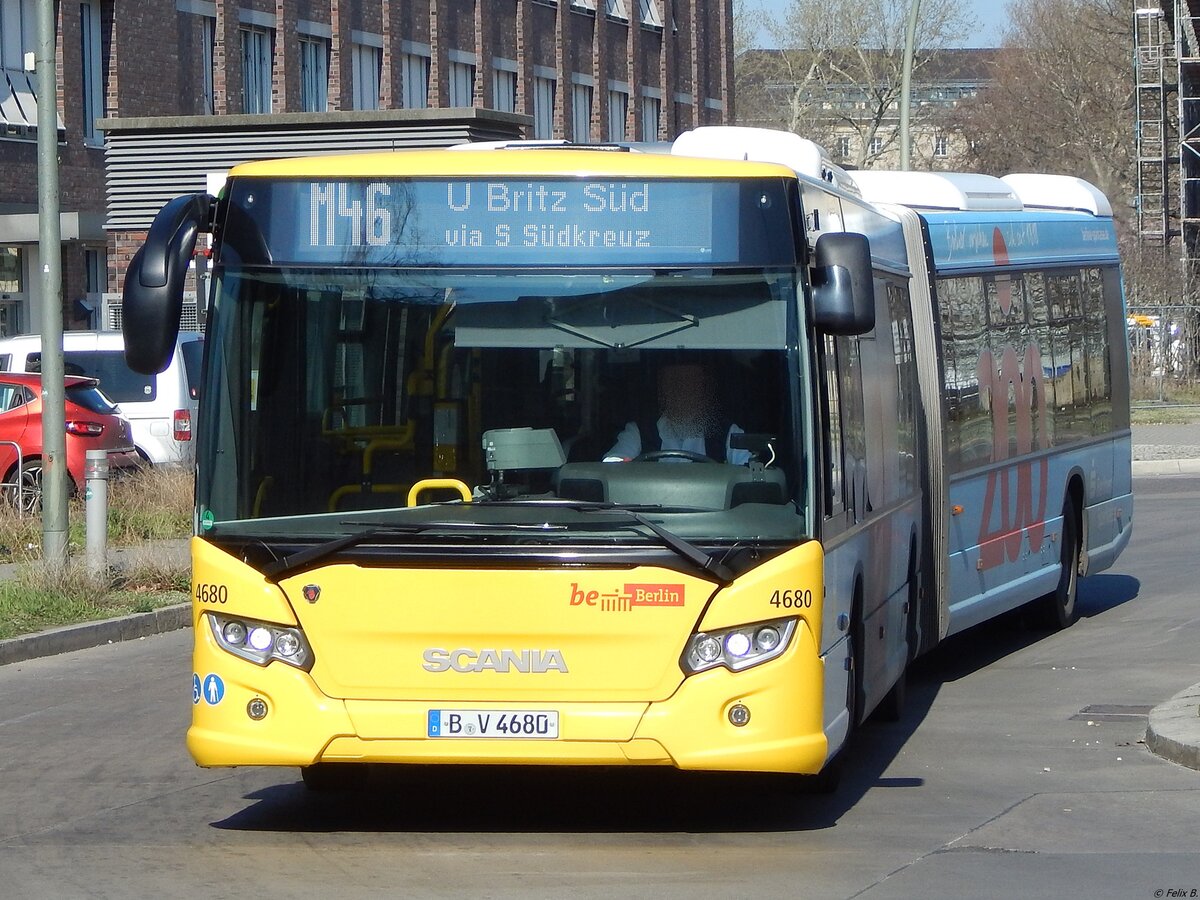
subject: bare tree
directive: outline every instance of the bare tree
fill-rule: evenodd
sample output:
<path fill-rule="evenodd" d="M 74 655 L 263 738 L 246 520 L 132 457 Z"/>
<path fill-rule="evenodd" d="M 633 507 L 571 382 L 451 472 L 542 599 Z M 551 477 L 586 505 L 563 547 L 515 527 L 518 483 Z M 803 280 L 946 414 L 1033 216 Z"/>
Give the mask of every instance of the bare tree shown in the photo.
<path fill-rule="evenodd" d="M 760 3 L 755 0 L 733 0 L 733 37 L 735 61 L 743 56 L 755 46 L 759 33 L 765 26 L 765 13 Z"/>
<path fill-rule="evenodd" d="M 850 164 L 865 167 L 892 153 L 897 145 L 896 122 L 901 89 L 904 40 L 910 0 L 793 0 L 781 16 L 767 17 L 766 31 L 781 50 L 746 53 L 737 78 L 742 121 L 773 125 L 809 137 L 833 149 L 838 136 L 852 136 Z M 914 84 L 937 57 L 937 50 L 962 40 L 974 21 L 957 0 L 922 0 L 918 30 L 919 49 L 914 59 Z M 913 125 L 917 128 L 928 111 L 919 106 L 913 109 Z"/>
<path fill-rule="evenodd" d="M 992 85 L 960 106 L 956 123 L 971 144 L 970 160 L 979 171 L 997 174 L 1019 171 L 1071 174 L 1092 181 L 1110 197 L 1120 219 L 1127 223 L 1135 193 L 1136 167 L 1133 160 L 1133 125 L 1132 16 L 1127 0 L 1061 0 L 1049 5 L 1040 0 L 1013 0 L 1009 7 L 1012 26 L 1004 41 L 1004 51 L 996 66 Z"/>

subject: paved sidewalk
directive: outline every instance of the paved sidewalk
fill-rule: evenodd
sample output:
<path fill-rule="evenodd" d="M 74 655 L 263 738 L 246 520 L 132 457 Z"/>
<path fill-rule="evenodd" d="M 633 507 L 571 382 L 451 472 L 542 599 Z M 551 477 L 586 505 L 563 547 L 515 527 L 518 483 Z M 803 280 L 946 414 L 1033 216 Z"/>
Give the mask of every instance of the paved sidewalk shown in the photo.
<path fill-rule="evenodd" d="M 0 665 L 152 635 L 189 626 L 191 615 L 188 603 L 147 613 L 99 622 L 84 623 L 0 642 Z M 1135 477 L 1200 474 L 1200 420 L 1190 424 L 1133 425 L 1133 470 Z M 1200 683 L 1185 690 L 1151 710 L 1146 736 L 1147 747 L 1159 756 L 1185 766 L 1200 770 Z M 153 552 L 188 557 L 188 540 L 155 543 Z M 125 565 L 137 550 L 112 550 L 109 563 L 117 568 Z M 0 579 L 12 578 L 19 566 L 0 564 Z"/>

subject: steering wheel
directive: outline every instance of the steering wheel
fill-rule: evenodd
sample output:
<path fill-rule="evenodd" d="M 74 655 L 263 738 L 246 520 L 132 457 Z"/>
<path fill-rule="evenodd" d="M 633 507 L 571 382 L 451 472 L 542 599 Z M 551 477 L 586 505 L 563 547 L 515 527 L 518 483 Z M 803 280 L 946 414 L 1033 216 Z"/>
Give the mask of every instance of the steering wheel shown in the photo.
<path fill-rule="evenodd" d="M 663 449 L 641 453 L 633 459 L 634 462 L 652 462 L 669 459 L 679 459 L 697 463 L 716 463 L 717 461 L 703 454 L 684 450 L 672 449 Z"/>

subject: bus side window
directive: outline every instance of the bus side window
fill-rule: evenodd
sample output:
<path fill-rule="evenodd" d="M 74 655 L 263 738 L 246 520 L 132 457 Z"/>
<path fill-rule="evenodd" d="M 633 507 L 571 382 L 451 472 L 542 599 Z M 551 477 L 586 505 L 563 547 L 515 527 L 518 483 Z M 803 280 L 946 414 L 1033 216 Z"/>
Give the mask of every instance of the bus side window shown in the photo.
<path fill-rule="evenodd" d="M 865 407 L 863 388 L 860 339 L 873 340 L 871 335 L 837 338 L 837 366 L 841 385 L 840 390 L 842 418 L 845 492 L 844 502 L 850 522 L 861 522 L 870 508 Z"/>
<path fill-rule="evenodd" d="M 841 390 L 841 384 L 838 374 L 836 337 L 826 334 L 822 350 L 823 395 L 822 400 L 824 427 L 823 440 L 825 461 L 823 474 L 825 517 L 831 519 L 842 516 L 845 511 L 845 477 Z"/>

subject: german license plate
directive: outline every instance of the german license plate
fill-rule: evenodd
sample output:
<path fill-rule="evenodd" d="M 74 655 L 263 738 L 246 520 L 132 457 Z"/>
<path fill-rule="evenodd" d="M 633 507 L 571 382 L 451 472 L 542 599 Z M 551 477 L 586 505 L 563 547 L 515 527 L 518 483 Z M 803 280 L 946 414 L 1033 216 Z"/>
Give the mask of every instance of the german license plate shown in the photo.
<path fill-rule="evenodd" d="M 558 711 L 541 711 L 430 709 L 427 718 L 427 735 L 431 738 L 506 738 L 529 739 L 556 739 L 558 735 Z"/>

